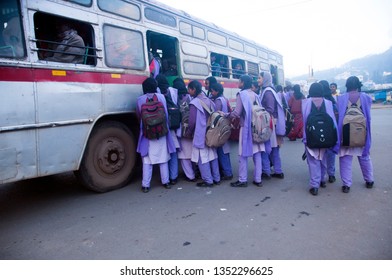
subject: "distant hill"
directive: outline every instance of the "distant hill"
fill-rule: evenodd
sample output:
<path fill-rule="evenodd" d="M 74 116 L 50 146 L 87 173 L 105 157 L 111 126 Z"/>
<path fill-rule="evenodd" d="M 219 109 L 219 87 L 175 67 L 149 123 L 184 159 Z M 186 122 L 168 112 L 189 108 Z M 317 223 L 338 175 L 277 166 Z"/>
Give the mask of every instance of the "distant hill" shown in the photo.
<path fill-rule="evenodd" d="M 362 76 L 363 80 L 363 83 L 370 81 L 372 81 L 377 84 L 392 83 L 392 47 L 385 52 L 381 54 L 371 55 L 361 58 L 350 61 L 346 63 L 340 67 L 321 71 L 314 71 L 314 79 L 318 80 L 323 79 L 327 80 L 330 82 L 335 82 L 339 85 L 344 87 L 345 80 L 351 75 Z M 308 75 L 302 75 L 291 79 L 289 79 L 293 81 L 298 80 L 305 80 L 309 78 Z"/>

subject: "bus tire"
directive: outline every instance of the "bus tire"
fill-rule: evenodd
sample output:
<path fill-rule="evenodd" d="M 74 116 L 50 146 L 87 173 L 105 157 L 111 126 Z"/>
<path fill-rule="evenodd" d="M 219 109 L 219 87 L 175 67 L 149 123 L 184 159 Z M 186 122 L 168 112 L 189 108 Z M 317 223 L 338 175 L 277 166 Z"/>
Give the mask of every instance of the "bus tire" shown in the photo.
<path fill-rule="evenodd" d="M 120 188 L 124 186 L 130 181 L 136 162 L 136 146 L 134 136 L 130 129 L 121 123 L 112 121 L 108 121 L 97 125 L 94 129 L 91 135 L 86 148 L 79 170 L 75 172 L 76 176 L 87 189 L 102 193 Z"/>

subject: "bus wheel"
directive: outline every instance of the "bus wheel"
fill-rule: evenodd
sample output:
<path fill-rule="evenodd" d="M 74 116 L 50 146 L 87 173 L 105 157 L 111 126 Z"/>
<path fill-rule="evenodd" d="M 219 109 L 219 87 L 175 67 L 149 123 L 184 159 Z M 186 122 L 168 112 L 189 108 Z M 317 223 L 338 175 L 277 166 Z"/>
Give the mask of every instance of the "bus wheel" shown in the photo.
<path fill-rule="evenodd" d="M 136 163 L 136 154 L 135 139 L 131 131 L 124 125 L 117 122 L 110 121 L 99 124 L 93 131 L 88 142 L 79 170 L 75 172 L 77 177 L 86 188 L 98 192 L 105 192 L 120 188 L 126 185 L 130 179 Z"/>

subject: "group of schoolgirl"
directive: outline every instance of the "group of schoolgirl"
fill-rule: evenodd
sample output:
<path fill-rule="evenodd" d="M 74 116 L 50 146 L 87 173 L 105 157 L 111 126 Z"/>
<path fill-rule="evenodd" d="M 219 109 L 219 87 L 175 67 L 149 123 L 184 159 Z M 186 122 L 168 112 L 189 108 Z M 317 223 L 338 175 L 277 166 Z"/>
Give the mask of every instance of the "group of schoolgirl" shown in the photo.
<path fill-rule="evenodd" d="M 211 187 L 215 184 L 219 184 L 221 180 L 220 169 L 218 159 L 218 151 L 221 155 L 222 179 L 231 179 L 232 175 L 229 151 L 229 147 L 222 146 L 217 149 L 207 146 L 205 142 L 208 116 L 216 110 L 215 101 L 221 111 L 227 110 L 227 103 L 222 98 L 223 88 L 214 88 L 215 100 L 209 99 L 202 90 L 202 84 L 196 80 L 190 82 L 187 89 L 184 82 L 181 78 L 174 79 L 172 88 L 164 75 L 159 74 L 155 78 L 147 78 L 142 85 L 144 94 L 138 98 L 136 112 L 140 122 L 140 131 L 137 152 L 141 154 L 143 167 L 142 192 L 149 192 L 154 164 L 159 164 L 162 185 L 168 189 L 177 183 L 178 175 L 178 162 L 180 162 L 187 181 L 196 182 L 196 171 L 198 171 L 203 181 L 196 184 L 200 187 Z"/>
<path fill-rule="evenodd" d="M 326 188 L 326 181 L 327 173 L 331 183 L 335 181 L 334 172 L 335 155 L 339 155 L 339 162 L 340 174 L 343 185 L 342 192 L 349 193 L 352 183 L 352 160 L 354 156 L 358 157 L 359 162 L 365 184 L 367 188 L 372 188 L 374 184 L 373 169 L 372 162 L 370 157 L 371 137 L 371 117 L 370 112 L 372 101 L 370 97 L 361 91 L 362 84 L 356 76 L 350 76 L 346 82 L 347 93 L 338 96 L 337 100 L 328 98 L 328 96 L 325 92 L 329 90 L 329 86 L 325 84 L 323 90 L 323 80 L 310 86 L 308 98 L 302 101 L 302 111 L 304 127 L 303 143 L 305 144 L 305 151 L 304 158 L 306 157 L 310 176 L 309 185 L 309 192 L 313 195 L 318 195 L 319 187 Z"/>
<path fill-rule="evenodd" d="M 144 94 L 138 98 L 136 112 L 140 120 L 140 132 L 137 150 L 141 155 L 143 166 L 142 191 L 147 193 L 150 189 L 150 184 L 154 164 L 159 164 L 162 184 L 166 189 L 177 183 L 178 173 L 178 162 L 180 162 L 187 181 L 196 182 L 196 171 L 200 172 L 201 181 L 196 184 L 200 187 L 211 187 L 215 184 L 219 184 L 221 180 L 231 180 L 233 176 L 230 159 L 230 147 L 228 141 L 218 147 L 211 146 L 206 144 L 207 127 L 210 115 L 214 112 L 219 112 L 220 115 L 229 120 L 240 119 L 239 158 L 239 171 L 238 180 L 231 183 L 231 187 L 247 187 L 247 157 L 252 157 L 255 165 L 253 183 L 257 186 L 262 186 L 262 178 L 268 178 L 272 176 L 280 178 L 284 177 L 281 167 L 279 149 L 284 133 L 277 133 L 277 117 L 283 114 L 281 100 L 277 95 L 272 85 L 272 78 L 269 72 L 260 73 L 258 81 L 262 89 L 259 95 L 251 90 L 253 80 L 247 75 L 242 75 L 239 80 L 240 91 L 237 95 L 235 110 L 231 110 L 228 100 L 223 96 L 223 86 L 218 83 L 205 84 L 209 94 L 204 93 L 201 83 L 195 80 L 190 82 L 187 89 L 182 79 L 178 78 L 173 83 L 173 87 L 170 87 L 164 75 L 159 75 L 155 78 L 147 78 L 142 84 Z M 269 137 L 261 142 L 255 142 L 252 136 L 254 132 L 252 120 L 252 112 L 254 104 L 258 104 L 262 108 L 268 110 L 268 114 L 272 116 Z M 175 107 L 180 108 L 180 117 L 173 113 Z M 275 173 L 271 175 L 271 165 L 275 167 Z M 178 124 L 173 126 L 173 117 L 174 122 Z M 187 120 L 185 124 L 184 120 L 185 116 Z M 179 117 L 180 121 L 175 121 Z"/>

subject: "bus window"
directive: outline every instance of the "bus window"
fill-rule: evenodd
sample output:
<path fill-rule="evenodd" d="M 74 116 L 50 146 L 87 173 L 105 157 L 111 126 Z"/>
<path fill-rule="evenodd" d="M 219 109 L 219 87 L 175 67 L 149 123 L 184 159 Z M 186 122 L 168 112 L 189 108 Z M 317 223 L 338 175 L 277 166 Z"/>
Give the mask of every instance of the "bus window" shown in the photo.
<path fill-rule="evenodd" d="M 257 63 L 253 63 L 248 61 L 247 64 L 248 69 L 248 73 L 252 78 L 256 78 L 256 80 L 259 74 L 258 65 Z"/>
<path fill-rule="evenodd" d="M 105 25 L 103 29 L 104 42 L 105 50 L 105 60 L 107 65 L 113 67 L 122 68 L 126 68 L 138 70 L 143 70 L 146 68 L 142 34 L 139 32 L 121 28 L 107 25 Z"/>
<path fill-rule="evenodd" d="M 210 58 L 211 56 L 211 70 L 212 76 L 215 76 L 229 78 L 230 74 L 230 70 L 228 66 L 228 57 L 224 55 L 216 53 L 211 53 Z"/>
<path fill-rule="evenodd" d="M 235 79 L 239 79 L 241 75 L 245 74 L 244 67 L 244 61 L 239 59 L 232 59 L 232 68 L 233 78 Z"/>
<path fill-rule="evenodd" d="M 140 21 L 141 17 L 141 13 L 140 9 L 137 5 L 127 2 L 119 0 L 113 0 L 109 1 L 105 0 L 99 0 L 98 5 L 100 9 L 111 13 L 125 17 L 133 20 Z"/>
<path fill-rule="evenodd" d="M 53 61 L 65 63 L 90 64 L 96 64 L 94 45 L 94 36 L 92 26 L 88 24 L 74 20 L 60 17 L 40 12 L 36 12 L 34 16 L 35 35 L 38 49 L 38 58 L 41 60 Z"/>
<path fill-rule="evenodd" d="M 92 2 L 92 0 L 64 0 L 67 1 L 72 2 L 85 6 L 89 6 L 87 7 L 91 6 Z"/>
<path fill-rule="evenodd" d="M 24 43 L 24 39 L 22 31 L 21 19 L 20 14 L 20 10 L 18 4 L 16 0 L 12 0 L 8 1 L 3 1 L 0 5 L 0 57 L 6 57 L 21 58 L 25 56 L 26 54 Z"/>

